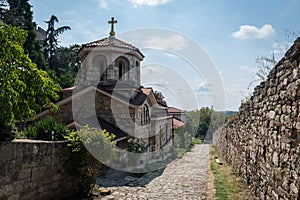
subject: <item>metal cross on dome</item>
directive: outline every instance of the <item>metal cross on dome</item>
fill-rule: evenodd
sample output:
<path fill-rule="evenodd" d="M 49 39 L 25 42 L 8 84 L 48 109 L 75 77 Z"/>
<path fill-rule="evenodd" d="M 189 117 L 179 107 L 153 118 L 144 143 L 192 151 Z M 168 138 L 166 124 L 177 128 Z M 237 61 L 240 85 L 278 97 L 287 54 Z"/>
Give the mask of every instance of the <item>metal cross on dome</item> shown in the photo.
<path fill-rule="evenodd" d="M 114 28 L 114 24 L 118 22 L 117 21 L 116 19 L 115 21 L 113 16 L 111 19 L 112 20 L 107 22 L 112 25 L 111 26 L 110 36 L 114 36 L 115 35 Z"/>

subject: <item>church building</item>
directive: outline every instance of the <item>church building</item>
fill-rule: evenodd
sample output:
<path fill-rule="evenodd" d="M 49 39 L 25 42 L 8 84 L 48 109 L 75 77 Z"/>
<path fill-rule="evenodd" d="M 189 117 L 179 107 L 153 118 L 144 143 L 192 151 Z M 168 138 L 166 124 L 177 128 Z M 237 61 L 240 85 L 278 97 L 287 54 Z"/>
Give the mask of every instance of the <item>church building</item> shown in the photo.
<path fill-rule="evenodd" d="M 48 116 L 55 116 L 58 121 L 65 124 L 70 128 L 80 128 L 87 124 L 91 127 L 98 127 L 106 130 L 116 135 L 117 146 L 122 149 L 127 149 L 127 141 L 131 138 L 142 138 L 145 144 L 144 152 L 150 152 L 155 151 L 172 142 L 174 131 L 174 115 L 168 112 L 168 107 L 156 99 L 152 88 L 141 87 L 140 78 L 141 63 L 145 57 L 140 50 L 132 45 L 120 40 L 115 37 L 114 26 L 117 21 L 113 19 L 108 22 L 112 25 L 109 37 L 85 44 L 83 44 L 78 54 L 82 61 L 81 69 L 78 74 L 77 86 L 70 88 L 62 89 L 63 99 L 57 103 L 59 110 L 56 114 L 48 110 L 44 111 L 36 116 L 36 120 L 44 118 Z M 183 122 L 177 124 L 183 125 Z M 181 119 L 176 118 L 177 121 Z"/>

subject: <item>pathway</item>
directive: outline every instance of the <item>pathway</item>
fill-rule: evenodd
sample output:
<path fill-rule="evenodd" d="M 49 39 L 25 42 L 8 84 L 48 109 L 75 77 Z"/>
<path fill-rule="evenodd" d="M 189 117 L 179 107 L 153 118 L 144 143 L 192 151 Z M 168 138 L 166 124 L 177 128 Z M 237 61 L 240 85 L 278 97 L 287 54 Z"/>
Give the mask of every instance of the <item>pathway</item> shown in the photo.
<path fill-rule="evenodd" d="M 192 200 L 203 199 L 213 199 L 213 190 L 209 188 L 213 188 L 212 177 L 209 170 L 209 145 L 196 145 L 190 152 L 186 153 L 183 157 L 172 162 L 166 168 L 160 172 L 150 173 L 137 179 L 129 176 L 121 178 L 121 179 L 129 182 L 126 184 L 132 186 L 127 186 L 107 187 L 113 192 L 109 195 L 104 197 L 100 197 L 97 199 L 108 200 L 143 200 L 147 199 L 160 200 L 166 200 L 170 199 L 175 200 L 179 199 L 181 200 L 188 199 Z"/>

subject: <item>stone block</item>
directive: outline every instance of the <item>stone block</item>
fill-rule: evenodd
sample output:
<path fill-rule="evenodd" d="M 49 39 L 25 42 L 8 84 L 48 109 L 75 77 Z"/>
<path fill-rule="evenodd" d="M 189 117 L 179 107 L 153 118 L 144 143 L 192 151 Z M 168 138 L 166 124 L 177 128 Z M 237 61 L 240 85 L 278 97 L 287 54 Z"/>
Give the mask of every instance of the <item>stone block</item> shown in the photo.
<path fill-rule="evenodd" d="M 4 196 L 11 196 L 13 193 L 13 186 L 10 184 L 6 185 L 2 188 L 3 197 Z"/>
<path fill-rule="evenodd" d="M 3 188 L 1 187 L 6 185 L 10 182 L 10 178 L 9 175 L 5 176 L 0 176 L 0 188 Z"/>
<path fill-rule="evenodd" d="M 274 119 L 276 115 L 276 112 L 274 111 L 270 111 L 268 115 L 268 116 L 270 119 Z"/>
<path fill-rule="evenodd" d="M 28 168 L 30 169 L 23 169 L 19 171 L 18 176 L 18 180 L 21 180 L 25 179 L 30 178 L 32 171 L 32 169 Z"/>
<path fill-rule="evenodd" d="M 298 196 L 299 190 L 299 189 L 293 182 L 290 186 L 290 191 L 292 192 L 293 196 Z"/>
<path fill-rule="evenodd" d="M 24 189 L 24 185 L 28 184 L 27 183 L 26 181 L 22 180 L 23 181 L 18 181 L 13 183 L 13 185 L 12 185 L 14 190 L 14 194 L 16 194 L 21 193 Z"/>
<path fill-rule="evenodd" d="M 11 196 L 7 199 L 10 200 L 19 200 L 20 198 L 20 194 L 16 194 Z"/>

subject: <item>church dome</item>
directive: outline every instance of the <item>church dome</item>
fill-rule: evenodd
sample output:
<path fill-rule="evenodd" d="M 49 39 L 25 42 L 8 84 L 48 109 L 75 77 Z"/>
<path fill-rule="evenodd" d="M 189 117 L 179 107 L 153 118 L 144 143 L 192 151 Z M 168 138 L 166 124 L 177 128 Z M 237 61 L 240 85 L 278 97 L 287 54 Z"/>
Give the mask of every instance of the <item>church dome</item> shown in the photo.
<path fill-rule="evenodd" d="M 112 47 L 114 48 L 127 50 L 131 52 L 133 52 L 132 51 L 137 53 L 142 57 L 140 58 L 144 58 L 144 56 L 137 47 L 136 47 L 131 44 L 125 42 L 121 40 L 114 37 L 115 36 L 111 36 L 109 37 L 95 41 L 84 44 L 82 46 L 79 52 L 79 56 L 80 55 L 83 49 L 98 48 L 107 48 Z"/>
<path fill-rule="evenodd" d="M 95 41 L 85 44 L 81 45 L 84 47 L 106 47 L 110 46 L 115 47 L 128 49 L 129 50 L 138 51 L 138 48 L 130 44 L 120 40 L 114 37 L 108 37 L 110 38 L 106 38 L 99 40 Z"/>

